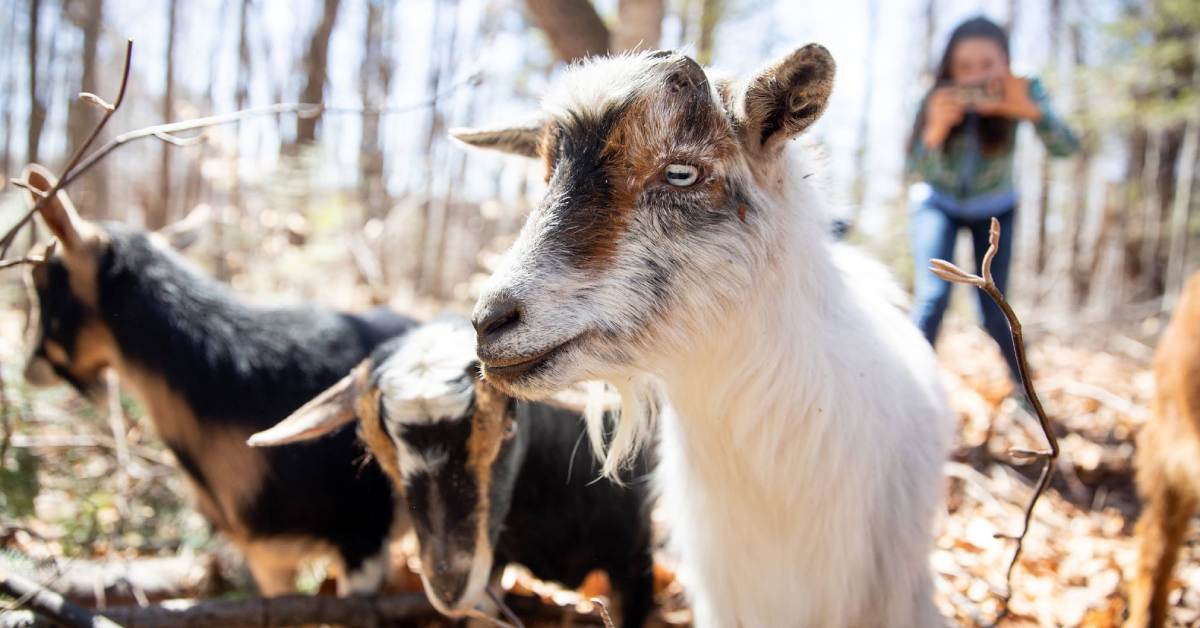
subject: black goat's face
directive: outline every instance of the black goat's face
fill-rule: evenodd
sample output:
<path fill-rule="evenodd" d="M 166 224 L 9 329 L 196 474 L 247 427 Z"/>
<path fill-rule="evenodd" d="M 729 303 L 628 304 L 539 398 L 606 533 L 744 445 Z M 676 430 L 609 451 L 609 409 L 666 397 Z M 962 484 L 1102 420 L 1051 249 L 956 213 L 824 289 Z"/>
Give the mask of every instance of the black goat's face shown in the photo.
<path fill-rule="evenodd" d="M 429 597 L 441 612 L 455 616 L 468 612 L 481 602 L 493 568 L 494 547 L 510 507 L 522 451 L 512 400 L 482 381 L 467 382 L 473 389 L 473 399 L 465 415 L 425 424 L 403 423 L 384 415 L 381 425 L 391 433 L 398 461 L 401 488 L 411 512 L 420 547 L 422 579 Z"/>
<path fill-rule="evenodd" d="M 454 616 L 467 614 L 481 602 L 493 570 L 493 550 L 510 509 L 516 480 L 526 446 L 511 398 L 481 378 L 474 350 L 475 332 L 464 318 L 430 322 L 402 337 L 386 343 L 351 374 L 273 428 L 250 437 L 250 445 L 277 445 L 317 437 L 357 418 L 361 438 L 406 499 L 417 535 L 427 596 L 440 612 Z"/>
<path fill-rule="evenodd" d="M 30 266 L 28 281 L 36 297 L 34 337 L 25 371 L 26 377 L 34 385 L 45 385 L 53 382 L 56 374 L 86 396 L 98 388 L 103 370 L 109 365 L 114 347 L 111 335 L 98 314 L 97 281 L 100 262 L 110 245 L 110 240 L 103 228 L 80 218 L 64 192 L 59 192 L 55 199 L 45 204 L 40 214 L 57 242 L 53 245 L 42 247 L 33 255 L 44 257 L 46 261 Z M 34 165 L 26 169 L 24 179 L 30 186 L 44 193 L 53 187 L 54 179 L 44 168 Z M 27 191 L 27 202 L 32 205 L 37 199 Z"/>
<path fill-rule="evenodd" d="M 481 379 L 474 351 L 474 332 L 465 320 L 455 319 L 426 324 L 402 339 L 397 349 L 378 361 L 364 395 L 375 403 L 359 403 L 360 430 L 370 449 L 396 482 L 408 503 L 420 546 L 422 577 L 428 597 L 441 612 L 452 615 L 466 614 L 482 600 L 493 566 L 493 548 L 509 508 L 521 452 L 511 399 Z"/>
<path fill-rule="evenodd" d="M 32 268 L 30 278 L 36 298 L 34 336 L 25 371 L 26 380 L 35 385 L 49 385 L 55 381 L 54 375 L 67 382 L 84 395 L 92 394 L 100 387 L 102 371 L 109 365 L 111 337 L 97 315 L 95 307 L 74 291 L 68 267 L 59 256 L 52 256 L 45 262 Z"/>

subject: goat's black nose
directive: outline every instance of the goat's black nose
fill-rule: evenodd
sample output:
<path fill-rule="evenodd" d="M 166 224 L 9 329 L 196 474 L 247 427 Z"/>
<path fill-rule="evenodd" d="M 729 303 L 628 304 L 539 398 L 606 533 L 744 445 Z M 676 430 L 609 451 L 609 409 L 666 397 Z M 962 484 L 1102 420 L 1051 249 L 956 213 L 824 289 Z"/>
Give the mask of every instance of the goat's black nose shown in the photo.
<path fill-rule="evenodd" d="M 480 343 L 494 340 L 517 326 L 521 318 L 521 309 L 519 301 L 508 295 L 499 295 L 482 303 L 474 312 L 472 322 L 477 334 L 477 338 Z"/>

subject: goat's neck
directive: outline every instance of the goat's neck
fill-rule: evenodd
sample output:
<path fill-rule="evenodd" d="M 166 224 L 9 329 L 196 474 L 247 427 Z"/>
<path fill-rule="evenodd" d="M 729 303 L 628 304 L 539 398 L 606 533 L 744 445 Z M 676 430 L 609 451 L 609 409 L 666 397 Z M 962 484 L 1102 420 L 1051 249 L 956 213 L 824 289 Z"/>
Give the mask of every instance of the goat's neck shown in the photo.
<path fill-rule="evenodd" d="M 743 450 L 738 458 L 755 466 L 754 456 L 773 456 L 777 438 L 799 438 L 833 419 L 837 382 L 831 367 L 843 357 L 836 355 L 836 333 L 854 333 L 854 329 L 844 329 L 848 290 L 830 257 L 831 250 L 818 226 L 804 224 L 798 208 L 782 206 L 780 215 L 788 217 L 779 228 L 760 269 L 756 269 L 754 286 L 737 303 L 725 308 L 726 317 L 706 332 L 689 334 L 691 344 L 662 368 L 667 395 L 691 456 L 725 456 L 721 449 L 733 446 Z"/>

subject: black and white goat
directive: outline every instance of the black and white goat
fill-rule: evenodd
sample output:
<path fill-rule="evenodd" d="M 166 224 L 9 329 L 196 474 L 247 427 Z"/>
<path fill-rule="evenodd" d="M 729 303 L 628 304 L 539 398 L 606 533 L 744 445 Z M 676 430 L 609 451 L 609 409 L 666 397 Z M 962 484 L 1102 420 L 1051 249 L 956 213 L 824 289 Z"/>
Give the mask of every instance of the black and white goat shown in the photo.
<path fill-rule="evenodd" d="M 652 546 L 645 482 L 634 480 L 647 472 L 646 457 L 637 458 L 623 485 L 608 478 L 596 479 L 600 469 L 586 436 L 580 414 L 554 405 L 513 400 L 479 378 L 472 326 L 463 319 L 442 317 L 380 347 L 350 375 L 271 430 L 252 436 L 251 445 L 272 445 L 314 438 L 358 419 L 360 433 L 371 452 L 397 484 L 407 502 L 420 545 L 422 579 L 429 599 L 441 612 L 453 616 L 469 614 L 483 601 L 487 586 L 509 561 L 525 565 L 538 577 L 575 587 L 594 569 L 606 570 L 618 596 L 624 626 L 641 626 L 653 606 Z"/>
<path fill-rule="evenodd" d="M 201 513 L 243 551 L 260 590 L 269 596 L 293 591 L 298 563 L 317 554 L 331 556 L 340 564 L 339 594 L 377 591 L 387 576 L 387 542 L 403 512 L 384 473 L 375 464 L 363 464 L 365 450 L 350 428 L 321 441 L 268 450 L 253 449 L 244 443 L 248 435 L 271 426 L 343 376 L 383 341 L 415 325 L 409 318 L 381 310 L 358 316 L 313 307 L 269 309 L 247 305 L 214 281 L 193 271 L 158 235 L 115 224 L 100 224 L 81 219 L 63 192 L 40 212 L 58 242 L 55 252 L 30 272 L 39 305 L 40 331 L 25 373 L 33 383 L 47 383 L 51 371 L 86 395 L 96 386 L 105 367 L 115 367 L 122 382 L 144 405 L 157 430 L 193 484 Z M 46 192 L 53 186 L 52 176 L 42 168 L 31 165 L 24 177 L 32 187 Z"/>

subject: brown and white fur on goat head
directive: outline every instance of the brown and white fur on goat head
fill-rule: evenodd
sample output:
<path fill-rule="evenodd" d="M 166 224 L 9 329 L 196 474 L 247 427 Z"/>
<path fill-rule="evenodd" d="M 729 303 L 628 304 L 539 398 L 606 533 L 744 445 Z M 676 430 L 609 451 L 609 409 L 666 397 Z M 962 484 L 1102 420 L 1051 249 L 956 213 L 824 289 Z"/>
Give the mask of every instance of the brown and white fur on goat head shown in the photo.
<path fill-rule="evenodd" d="M 480 297 L 473 317 L 486 379 L 516 396 L 541 397 L 580 380 L 605 379 L 621 392 L 623 417 L 607 449 L 610 472 L 650 435 L 654 416 L 661 422 L 659 483 L 698 626 L 933 626 L 942 622 L 933 604 L 928 557 L 941 496 L 949 417 L 931 349 L 862 261 L 831 243 L 825 203 L 809 180 L 805 158 L 786 148 L 823 113 L 833 84 L 834 62 L 824 47 L 808 44 L 742 81 L 711 75 L 684 54 L 659 52 L 590 60 L 567 69 L 532 122 L 490 129 L 452 131 L 464 143 L 540 158 L 545 162 L 548 190 Z"/>

